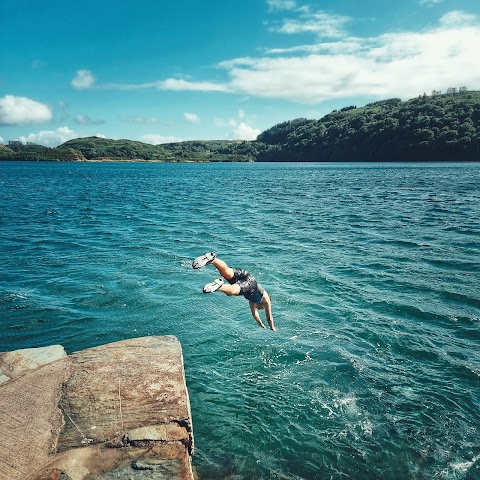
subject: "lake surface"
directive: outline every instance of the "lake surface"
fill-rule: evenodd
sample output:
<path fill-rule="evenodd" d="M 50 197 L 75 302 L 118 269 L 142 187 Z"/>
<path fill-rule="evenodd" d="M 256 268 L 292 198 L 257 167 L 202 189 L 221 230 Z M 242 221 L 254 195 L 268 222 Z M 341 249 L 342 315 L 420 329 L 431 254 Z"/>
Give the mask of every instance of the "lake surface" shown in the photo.
<path fill-rule="evenodd" d="M 71 352 L 109 342 L 145 335 L 175 335 L 181 340 L 192 409 L 196 449 L 193 463 L 201 479 L 356 479 L 480 479 L 480 164 L 293 164 L 194 164 L 48 163 L 0 162 L 0 351 L 59 344 Z M 193 258 L 212 249 L 231 265 L 251 271 L 272 295 L 277 333 L 257 327 L 244 298 L 202 293 L 202 286 L 218 276 L 212 265 L 198 271 L 191 268 Z"/>

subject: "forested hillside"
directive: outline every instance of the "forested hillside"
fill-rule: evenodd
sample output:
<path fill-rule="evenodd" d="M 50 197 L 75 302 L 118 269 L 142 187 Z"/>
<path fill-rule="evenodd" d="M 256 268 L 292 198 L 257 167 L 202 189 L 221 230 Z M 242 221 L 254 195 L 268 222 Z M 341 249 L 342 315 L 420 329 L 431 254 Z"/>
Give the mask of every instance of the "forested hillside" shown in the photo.
<path fill-rule="evenodd" d="M 438 160 L 480 160 L 480 92 L 465 92 L 453 94 L 426 96 L 403 102 L 399 99 L 393 99 L 372 103 L 360 108 L 352 106 L 333 112 L 318 120 L 297 119 L 277 125 L 259 135 L 257 141 L 264 143 L 266 147 L 257 158 L 261 161 L 409 161 Z"/>
<path fill-rule="evenodd" d="M 297 161 L 302 162 L 323 161 L 480 161 L 480 92 L 451 91 L 443 96 L 437 92 L 430 96 L 424 95 L 418 98 L 406 101 L 391 99 L 372 103 L 360 108 L 352 105 L 330 113 L 318 120 L 296 119 L 278 124 L 260 134 L 256 141 L 191 141 L 158 145 L 152 145 L 132 140 L 113 140 L 96 137 L 79 138 L 54 148 L 12 141 L 6 146 L 0 145 L 0 159 L 11 160 L 92 161 L 189 161 L 203 162 L 226 161 Z"/>
<path fill-rule="evenodd" d="M 257 142 L 235 141 L 190 141 L 158 145 L 153 145 L 131 140 L 114 140 L 97 137 L 86 137 L 68 141 L 56 148 L 50 148 L 29 143 L 25 145 L 18 141 L 10 141 L 8 146 L 0 145 L 0 159 L 8 160 L 65 161 L 159 161 L 164 162 L 185 161 L 204 162 L 227 161 L 237 162 L 254 161 L 259 153 Z"/>

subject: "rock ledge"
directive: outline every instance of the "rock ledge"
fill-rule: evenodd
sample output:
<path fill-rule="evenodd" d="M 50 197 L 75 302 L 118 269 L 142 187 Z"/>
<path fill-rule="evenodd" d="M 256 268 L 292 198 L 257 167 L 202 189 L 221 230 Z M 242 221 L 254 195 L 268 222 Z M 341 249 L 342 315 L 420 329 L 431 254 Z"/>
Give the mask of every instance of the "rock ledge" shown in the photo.
<path fill-rule="evenodd" d="M 185 379 L 181 346 L 175 336 L 134 338 L 100 346 L 67 355 L 60 345 L 0 354 L 0 428 L 2 432 L 0 447 L 0 478 L 43 480 L 171 479 L 194 480 L 190 459 L 194 446 L 190 405 Z"/>

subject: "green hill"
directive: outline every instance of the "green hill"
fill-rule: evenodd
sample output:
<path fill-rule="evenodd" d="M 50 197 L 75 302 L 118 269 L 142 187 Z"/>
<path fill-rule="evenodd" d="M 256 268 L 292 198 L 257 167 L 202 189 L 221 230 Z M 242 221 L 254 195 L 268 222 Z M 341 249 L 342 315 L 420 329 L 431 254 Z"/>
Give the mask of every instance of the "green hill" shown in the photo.
<path fill-rule="evenodd" d="M 13 154 L 13 150 L 9 148 L 4 145 L 0 144 L 0 157 L 1 159 L 2 155 L 9 155 Z"/>
<path fill-rule="evenodd" d="M 399 99 L 393 99 L 372 103 L 360 108 L 352 106 L 333 112 L 318 120 L 298 119 L 276 125 L 260 134 L 257 140 L 267 145 L 257 159 L 261 161 L 411 161 L 480 160 L 480 92 L 463 92 L 454 94 L 429 96 L 424 96 L 403 102 Z"/>
<path fill-rule="evenodd" d="M 114 140 L 95 137 L 80 138 L 68 141 L 56 148 L 52 148 L 12 141 L 6 146 L 0 146 L 0 159 L 9 160 L 98 161 L 185 161 L 204 162 L 227 161 L 296 161 L 300 162 L 323 161 L 480 161 L 480 92 L 461 91 L 457 93 L 426 95 L 406 101 L 392 99 L 371 103 L 363 107 L 349 106 L 330 113 L 318 120 L 296 119 L 278 124 L 260 134 L 256 141 L 192 141 L 155 145 L 129 140 Z"/>
<path fill-rule="evenodd" d="M 0 144 L 0 160 L 11 160 L 34 161 L 84 161 L 85 159 L 80 152 L 67 147 L 62 149 L 58 148 L 49 148 L 44 146 L 31 143 L 24 144 L 19 141 L 10 141 L 8 147 Z"/>
<path fill-rule="evenodd" d="M 229 141 L 190 141 L 157 145 L 146 144 L 141 142 L 128 140 L 113 140 L 96 137 L 88 137 L 68 141 L 56 149 L 62 150 L 68 148 L 79 152 L 88 160 L 122 160 L 127 159 L 132 160 L 165 161 L 251 161 L 255 159 L 254 155 L 249 153 L 251 149 L 247 142 Z"/>
<path fill-rule="evenodd" d="M 62 151 L 69 148 L 79 152 L 87 160 L 127 159 L 136 160 L 134 159 L 149 160 L 165 160 L 170 158 L 166 151 L 160 146 L 156 146 L 137 141 L 125 140 L 114 140 L 97 137 L 85 137 L 68 141 L 56 148 Z"/>

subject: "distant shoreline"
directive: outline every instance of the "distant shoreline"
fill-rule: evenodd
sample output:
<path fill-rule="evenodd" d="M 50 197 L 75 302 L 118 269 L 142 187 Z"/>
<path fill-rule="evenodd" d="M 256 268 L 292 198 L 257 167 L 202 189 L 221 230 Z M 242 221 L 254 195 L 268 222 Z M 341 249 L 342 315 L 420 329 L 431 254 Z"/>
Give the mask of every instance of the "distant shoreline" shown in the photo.
<path fill-rule="evenodd" d="M 146 163 L 157 163 L 172 164 L 176 163 L 189 164 L 203 164 L 236 163 L 234 164 L 243 163 L 272 164 L 288 163 L 301 164 L 330 164 L 367 163 L 371 164 L 376 163 L 384 164 L 407 163 L 427 163 L 432 164 L 461 163 L 466 163 L 471 164 L 480 163 L 480 159 L 466 160 L 416 160 L 412 159 L 400 160 L 362 160 L 314 161 L 290 161 L 286 160 L 276 161 L 261 161 L 257 160 L 251 161 L 239 161 L 217 160 L 213 161 L 205 160 L 171 159 L 165 160 L 153 159 L 96 159 L 74 160 L 53 160 L 43 159 L 39 160 L 19 159 L 0 159 L 0 162 L 15 162 L 38 163 L 77 163 Z"/>
<path fill-rule="evenodd" d="M 454 94 L 423 96 L 406 101 L 396 98 L 371 103 L 358 109 L 354 104 L 332 112 L 317 120 L 300 118 L 278 124 L 264 131 L 254 140 L 198 140 L 154 145 L 126 139 L 115 140 L 97 137 L 84 137 L 70 140 L 55 148 L 32 144 L 25 145 L 18 141 L 11 141 L 6 145 L 0 145 L 0 160 L 52 161 L 129 162 L 190 162 L 195 163 L 236 162 L 350 162 L 354 158 L 361 162 L 450 161 L 475 162 L 480 160 L 480 92 L 467 91 Z"/>

